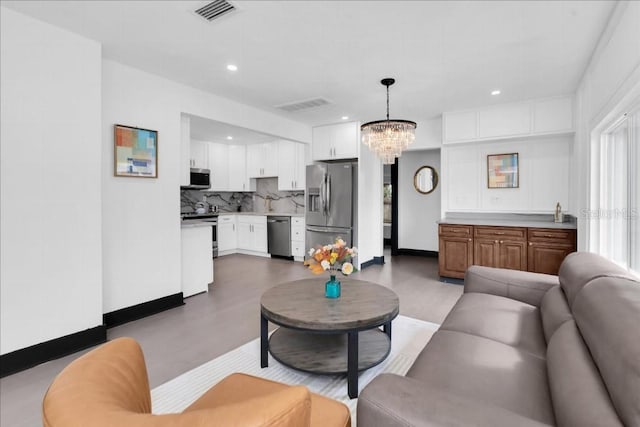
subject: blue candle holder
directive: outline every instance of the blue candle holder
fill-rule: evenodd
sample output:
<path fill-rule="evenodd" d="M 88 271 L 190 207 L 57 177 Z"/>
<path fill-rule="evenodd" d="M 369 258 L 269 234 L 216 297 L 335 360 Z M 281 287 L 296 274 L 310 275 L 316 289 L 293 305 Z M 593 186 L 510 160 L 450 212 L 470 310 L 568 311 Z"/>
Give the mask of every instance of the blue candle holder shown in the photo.
<path fill-rule="evenodd" d="M 341 285 L 340 281 L 336 279 L 336 276 L 332 274 L 328 280 L 325 285 L 325 297 L 330 298 L 339 298 L 341 295 Z"/>

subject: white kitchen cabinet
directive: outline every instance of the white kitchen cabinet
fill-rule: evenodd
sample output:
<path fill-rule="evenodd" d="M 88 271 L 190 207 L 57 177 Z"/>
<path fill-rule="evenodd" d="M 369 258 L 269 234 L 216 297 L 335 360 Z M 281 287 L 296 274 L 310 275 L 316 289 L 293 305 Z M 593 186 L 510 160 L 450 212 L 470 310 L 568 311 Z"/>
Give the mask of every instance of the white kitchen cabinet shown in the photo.
<path fill-rule="evenodd" d="M 218 235 L 217 233 L 218 241 L 218 250 L 220 256 L 225 255 L 227 251 L 235 251 L 238 246 L 237 215 L 220 215 L 218 219 Z"/>
<path fill-rule="evenodd" d="M 247 174 L 249 178 L 273 177 L 278 175 L 278 142 L 271 142 L 273 143 L 268 143 L 249 145 L 247 147 Z"/>
<path fill-rule="evenodd" d="M 229 174 L 228 191 L 236 192 L 251 191 L 256 191 L 251 185 L 247 175 L 246 162 L 246 146 L 230 145 L 228 148 L 228 152 Z"/>
<path fill-rule="evenodd" d="M 229 177 L 230 173 L 229 162 L 229 146 L 225 144 L 215 143 L 210 143 L 208 148 L 210 176 L 211 186 L 209 191 L 229 191 Z"/>
<path fill-rule="evenodd" d="M 278 162 L 278 189 L 282 191 L 305 190 L 306 166 L 306 145 L 304 144 L 287 141 L 280 141 L 278 145 L 278 151 L 279 155 Z"/>
<path fill-rule="evenodd" d="M 542 135 L 565 134 L 573 132 L 573 101 L 571 96 L 563 96 L 551 98 L 504 104 L 473 110 L 457 112 L 443 112 L 443 144 L 496 140 L 501 139 L 531 137 Z"/>
<path fill-rule="evenodd" d="M 338 124 L 313 127 L 312 146 L 312 157 L 314 161 L 327 160 L 350 159 L 358 157 L 359 139 L 359 122 L 350 122 Z"/>
<path fill-rule="evenodd" d="M 237 215 L 238 243 L 238 249 L 257 253 L 266 254 L 268 250 L 267 237 L 267 216 L 247 215 Z"/>
<path fill-rule="evenodd" d="M 300 217 L 291 217 L 291 243 L 292 255 L 295 261 L 303 261 L 306 252 L 305 241 L 305 223 L 304 218 Z"/>
<path fill-rule="evenodd" d="M 190 149 L 190 167 L 194 168 L 205 169 L 209 169 L 208 148 L 210 143 L 203 141 L 191 140 Z"/>
<path fill-rule="evenodd" d="M 181 280 L 183 296 L 186 297 L 199 293 L 208 291 L 208 284 L 214 281 L 213 272 L 213 255 L 211 241 L 211 226 L 190 226 L 181 228 L 181 253 L 182 267 Z"/>

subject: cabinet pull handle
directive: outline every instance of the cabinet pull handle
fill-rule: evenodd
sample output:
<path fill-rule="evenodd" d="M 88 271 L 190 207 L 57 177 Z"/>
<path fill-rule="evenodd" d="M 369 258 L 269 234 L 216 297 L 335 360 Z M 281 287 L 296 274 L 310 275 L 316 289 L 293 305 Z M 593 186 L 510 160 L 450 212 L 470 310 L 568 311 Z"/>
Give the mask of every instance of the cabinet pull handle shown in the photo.
<path fill-rule="evenodd" d="M 531 246 L 534 244 L 531 242 L 529 242 L 528 245 Z"/>
<path fill-rule="evenodd" d="M 232 224 L 232 230 L 235 231 L 235 224 Z"/>
<path fill-rule="evenodd" d="M 545 237 L 551 237 L 549 238 L 554 237 L 556 237 L 552 234 L 546 234 Z"/>
<path fill-rule="evenodd" d="M 504 232 L 496 232 L 497 235 L 503 235 L 506 233 Z"/>
<path fill-rule="evenodd" d="M 472 240 L 473 239 L 469 238 L 468 241 L 471 242 Z"/>
<path fill-rule="evenodd" d="M 498 240 L 495 240 L 494 243 L 497 244 L 498 244 Z"/>
<path fill-rule="evenodd" d="M 501 240 L 500 243 L 501 244 L 505 243 Z"/>

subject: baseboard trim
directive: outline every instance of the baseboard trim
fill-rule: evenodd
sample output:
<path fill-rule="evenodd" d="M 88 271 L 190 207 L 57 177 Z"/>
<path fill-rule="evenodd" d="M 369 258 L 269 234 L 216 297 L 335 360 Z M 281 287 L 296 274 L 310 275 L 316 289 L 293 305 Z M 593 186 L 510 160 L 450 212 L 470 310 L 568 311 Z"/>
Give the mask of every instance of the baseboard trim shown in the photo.
<path fill-rule="evenodd" d="M 184 305 L 184 301 L 183 292 L 175 294 L 153 300 L 107 313 L 103 314 L 103 322 L 106 328 L 114 327 L 158 313 L 163 311 Z"/>
<path fill-rule="evenodd" d="M 106 332 L 106 328 L 103 324 L 96 327 L 61 337 L 8 353 L 0 356 L 0 377 L 4 377 L 33 367 L 45 362 L 60 358 L 84 349 L 106 342 L 107 337 Z"/>
<path fill-rule="evenodd" d="M 402 248 L 397 249 L 398 255 L 421 256 L 423 257 L 438 258 L 439 252 L 437 251 L 420 250 L 414 249 Z"/>
<path fill-rule="evenodd" d="M 361 270 L 373 265 L 382 265 L 385 263 L 384 260 L 384 256 L 379 256 L 381 257 L 373 257 L 373 259 L 367 261 L 361 264 L 360 269 Z"/>

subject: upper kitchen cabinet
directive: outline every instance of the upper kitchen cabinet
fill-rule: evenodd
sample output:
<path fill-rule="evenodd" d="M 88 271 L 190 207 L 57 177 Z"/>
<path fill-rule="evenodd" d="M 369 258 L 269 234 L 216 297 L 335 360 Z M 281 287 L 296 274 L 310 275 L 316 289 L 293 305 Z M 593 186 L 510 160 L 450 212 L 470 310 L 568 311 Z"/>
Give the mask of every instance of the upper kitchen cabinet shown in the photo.
<path fill-rule="evenodd" d="M 443 113 L 443 143 L 447 144 L 512 138 L 516 138 L 569 133 L 573 132 L 573 112 L 572 97 L 566 96 L 552 98 L 499 105 L 468 111 Z"/>
<path fill-rule="evenodd" d="M 359 138 L 359 122 L 348 122 L 339 124 L 313 127 L 312 156 L 313 161 L 347 159 L 358 158 Z"/>
<path fill-rule="evenodd" d="M 278 164 L 278 190 L 282 191 L 305 190 L 306 160 L 306 145 L 304 144 L 287 141 L 279 141 L 278 146 L 279 159 Z"/>
<path fill-rule="evenodd" d="M 247 174 L 249 178 L 275 177 L 278 173 L 278 142 L 273 142 L 271 143 L 266 143 L 250 145 L 247 146 Z"/>
<path fill-rule="evenodd" d="M 208 150 L 210 143 L 203 141 L 191 140 L 190 147 L 190 167 L 194 168 L 205 169 L 209 169 L 209 159 Z"/>
<path fill-rule="evenodd" d="M 210 143 L 208 148 L 210 176 L 211 186 L 209 191 L 228 191 L 229 187 L 230 166 L 229 157 L 229 146 L 224 144 L 216 143 Z"/>
<path fill-rule="evenodd" d="M 246 146 L 230 145 L 228 149 L 229 178 L 227 191 L 237 192 L 248 191 L 255 191 L 255 188 L 252 188 L 250 181 L 247 174 L 247 169 Z"/>

